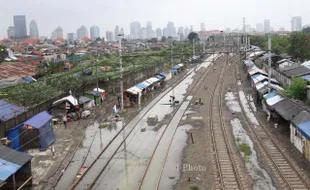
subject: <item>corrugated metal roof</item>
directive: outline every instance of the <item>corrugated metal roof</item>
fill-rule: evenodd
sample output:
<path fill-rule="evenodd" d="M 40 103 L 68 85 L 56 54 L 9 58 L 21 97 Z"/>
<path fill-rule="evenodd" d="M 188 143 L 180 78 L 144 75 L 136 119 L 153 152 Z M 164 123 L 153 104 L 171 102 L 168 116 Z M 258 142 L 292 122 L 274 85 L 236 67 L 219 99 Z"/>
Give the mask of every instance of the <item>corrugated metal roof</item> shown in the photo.
<path fill-rule="evenodd" d="M 43 126 L 52 119 L 52 116 L 46 111 L 42 111 L 44 112 L 40 112 L 40 113 L 33 116 L 29 119 L 23 123 L 23 124 L 31 126 L 37 129 L 41 128 Z"/>
<path fill-rule="evenodd" d="M 288 77 L 302 76 L 305 75 L 310 74 L 310 69 L 306 68 L 302 66 L 301 66 L 288 70 L 283 71 L 282 74 Z"/>
<path fill-rule="evenodd" d="M 305 122 L 310 121 L 310 113 L 304 110 L 305 111 L 300 112 L 297 116 L 295 116 L 291 122 L 297 126 L 298 125 Z"/>
<path fill-rule="evenodd" d="M 273 97 L 266 100 L 266 103 L 270 106 L 272 106 L 279 102 L 283 100 L 284 98 L 279 95 L 277 95 Z"/>
<path fill-rule="evenodd" d="M 10 64 L 1 64 L 0 67 L 0 79 L 5 79 L 11 77 L 24 77 L 33 76 L 36 74 L 34 66 L 30 64 L 18 63 L 14 63 Z"/>
<path fill-rule="evenodd" d="M 288 121 L 290 121 L 302 111 L 302 108 L 291 101 L 286 99 L 283 100 L 275 104 L 273 107 L 278 114 L 284 119 Z"/>
<path fill-rule="evenodd" d="M 27 109 L 25 108 L 19 107 L 15 105 L 14 105 L 2 100 L 0 100 L 0 122 L 9 120 L 14 117 L 14 111 L 16 116 L 17 116 L 27 111 Z"/>
<path fill-rule="evenodd" d="M 271 98 L 277 95 L 275 91 L 273 91 L 268 94 L 264 95 L 264 97 L 266 100 Z"/>

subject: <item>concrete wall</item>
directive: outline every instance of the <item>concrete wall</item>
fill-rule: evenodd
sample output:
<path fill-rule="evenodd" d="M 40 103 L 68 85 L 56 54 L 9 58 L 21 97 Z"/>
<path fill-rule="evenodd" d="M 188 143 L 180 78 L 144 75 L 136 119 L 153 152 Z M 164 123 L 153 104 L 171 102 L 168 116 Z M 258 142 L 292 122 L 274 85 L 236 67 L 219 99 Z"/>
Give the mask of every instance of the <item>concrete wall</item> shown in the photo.
<path fill-rule="evenodd" d="M 304 139 L 305 139 L 303 135 L 297 130 L 296 129 L 291 123 L 290 125 L 290 140 L 293 145 L 303 154 L 304 152 L 303 153 Z"/>

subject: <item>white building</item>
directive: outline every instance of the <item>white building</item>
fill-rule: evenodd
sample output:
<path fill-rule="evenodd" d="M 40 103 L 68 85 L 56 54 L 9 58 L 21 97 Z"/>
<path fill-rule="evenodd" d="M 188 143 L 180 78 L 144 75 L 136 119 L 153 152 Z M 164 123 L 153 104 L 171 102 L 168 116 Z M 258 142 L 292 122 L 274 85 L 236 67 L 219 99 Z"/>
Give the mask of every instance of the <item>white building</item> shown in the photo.
<path fill-rule="evenodd" d="M 8 38 L 16 37 L 15 36 L 15 30 L 13 26 L 9 26 L 7 32 Z"/>
<path fill-rule="evenodd" d="M 299 16 L 294 16 L 296 17 L 292 17 L 291 22 L 291 30 L 294 31 L 301 31 L 302 29 L 302 18 Z"/>
<path fill-rule="evenodd" d="M 77 39 L 79 40 L 83 38 L 84 37 L 88 37 L 88 30 L 87 29 L 84 25 L 80 27 L 77 31 Z"/>
<path fill-rule="evenodd" d="M 31 20 L 30 25 L 29 29 L 30 27 L 30 38 L 35 39 L 33 38 L 38 39 L 39 37 L 39 33 L 37 25 L 35 21 L 33 20 Z"/>
<path fill-rule="evenodd" d="M 70 42 L 74 42 L 75 38 L 75 33 L 68 33 L 67 36 L 67 40 Z"/>
<path fill-rule="evenodd" d="M 113 32 L 111 31 L 107 31 L 106 34 L 106 40 L 109 41 L 113 41 Z"/>
<path fill-rule="evenodd" d="M 137 39 L 140 38 L 140 34 L 141 26 L 140 22 L 134 22 L 130 23 L 130 35 L 131 35 L 133 39 Z"/>
<path fill-rule="evenodd" d="M 57 28 L 52 32 L 51 39 L 54 40 L 57 38 L 63 38 L 63 29 L 60 27 Z"/>
<path fill-rule="evenodd" d="M 119 32 L 119 27 L 117 24 L 114 31 L 115 39 L 116 40 L 118 40 L 119 36 L 118 38 Z"/>
<path fill-rule="evenodd" d="M 206 24 L 202 23 L 200 25 L 200 29 L 201 31 L 205 31 L 206 30 L 205 25 Z"/>
<path fill-rule="evenodd" d="M 156 32 L 157 37 L 162 37 L 162 29 L 158 28 L 157 27 Z"/>
<path fill-rule="evenodd" d="M 270 21 L 271 20 L 268 19 L 264 20 L 264 32 L 267 33 L 271 31 L 270 28 Z"/>
<path fill-rule="evenodd" d="M 90 30 L 90 37 L 93 41 L 94 40 L 100 37 L 100 30 L 98 26 L 95 25 L 91 27 Z"/>
<path fill-rule="evenodd" d="M 257 23 L 256 26 L 256 31 L 259 32 L 263 32 L 264 31 L 264 27 L 262 23 Z"/>
<path fill-rule="evenodd" d="M 147 35 L 146 33 L 147 39 L 151 39 L 153 36 L 152 26 L 152 22 L 148 21 L 147 24 L 146 31 Z"/>

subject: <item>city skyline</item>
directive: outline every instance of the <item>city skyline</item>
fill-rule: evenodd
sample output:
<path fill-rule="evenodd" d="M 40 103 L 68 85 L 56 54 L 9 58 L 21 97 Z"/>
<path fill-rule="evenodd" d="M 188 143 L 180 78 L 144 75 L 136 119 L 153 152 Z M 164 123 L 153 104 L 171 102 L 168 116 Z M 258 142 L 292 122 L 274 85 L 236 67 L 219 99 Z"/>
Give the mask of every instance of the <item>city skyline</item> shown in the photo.
<path fill-rule="evenodd" d="M 290 21 L 292 16 L 301 16 L 305 25 L 310 23 L 308 16 L 307 7 L 309 7 L 310 3 L 304 0 L 296 4 L 292 4 L 288 3 L 284 4 L 277 0 L 271 2 L 266 0 L 256 1 L 252 1 L 238 0 L 233 2 L 225 0 L 221 1 L 201 0 L 196 0 L 192 3 L 182 4 L 175 0 L 172 0 L 168 2 L 159 0 L 155 2 L 150 1 L 134 0 L 127 1 L 121 0 L 114 2 L 104 2 L 97 0 L 91 0 L 86 4 L 82 0 L 77 0 L 74 4 L 58 0 L 52 1 L 45 1 L 35 0 L 28 2 L 14 0 L 6 2 L 7 8 L 1 11 L 0 34 L 0 38 L 6 37 L 8 27 L 13 25 L 13 15 L 26 15 L 26 25 L 29 26 L 31 20 L 35 20 L 38 24 L 39 30 L 41 36 L 50 36 L 50 34 L 56 27 L 61 26 L 65 34 L 75 32 L 78 27 L 85 25 L 88 29 L 94 24 L 100 27 L 101 37 L 108 31 L 113 31 L 116 25 L 122 26 L 127 34 L 130 30 L 130 23 L 137 20 L 144 25 L 150 20 L 152 23 L 152 28 L 163 28 L 169 20 L 174 22 L 175 26 L 187 26 L 194 25 L 197 31 L 203 21 L 207 30 L 217 29 L 222 30 L 229 28 L 242 28 L 242 17 L 246 17 L 248 24 L 255 27 L 255 24 L 265 19 L 270 19 L 273 27 L 277 29 L 282 26 L 288 30 L 292 29 Z M 242 12 L 240 6 L 245 7 L 257 7 L 254 9 L 244 9 Z M 281 10 L 292 10 L 286 14 Z M 86 14 L 86 10 L 92 10 L 91 12 Z M 148 7 L 144 9 L 140 9 L 140 7 Z M 222 11 L 226 14 L 218 13 Z M 184 16 L 185 12 L 189 14 Z M 164 7 L 160 6 L 165 3 Z M 112 17 L 110 15 L 118 15 Z M 160 15 L 158 14 L 160 9 Z"/>

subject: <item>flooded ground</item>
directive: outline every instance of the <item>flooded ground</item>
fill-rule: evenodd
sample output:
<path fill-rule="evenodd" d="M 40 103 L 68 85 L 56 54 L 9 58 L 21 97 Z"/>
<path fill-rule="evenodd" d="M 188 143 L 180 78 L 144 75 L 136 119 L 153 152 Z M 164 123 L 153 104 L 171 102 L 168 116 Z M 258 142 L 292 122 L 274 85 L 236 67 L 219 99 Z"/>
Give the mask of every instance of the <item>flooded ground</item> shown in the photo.
<path fill-rule="evenodd" d="M 159 189 L 173 189 L 173 186 L 176 184 L 180 177 L 180 174 L 181 157 L 184 148 L 185 148 L 189 130 L 193 127 L 189 125 L 178 126 L 175 137 L 171 146 L 171 151 L 170 151 L 166 161 L 165 167 L 164 167 L 159 185 Z"/>
<path fill-rule="evenodd" d="M 248 117 L 252 124 L 257 127 L 258 125 L 259 127 L 259 123 L 257 119 L 253 113 L 252 113 L 251 109 L 248 104 L 245 93 L 243 91 L 239 91 L 239 95 L 242 106 L 246 115 L 246 117 Z"/>
<path fill-rule="evenodd" d="M 247 170 L 251 176 L 253 181 L 253 189 L 256 190 L 276 190 L 276 189 L 273 185 L 272 180 L 268 174 L 264 169 L 259 166 L 257 155 L 252 141 L 242 126 L 242 125 L 239 119 L 236 118 L 230 121 L 232 128 L 232 129 L 236 144 L 239 148 L 243 158 L 244 158 L 245 164 Z"/>
<path fill-rule="evenodd" d="M 225 95 L 225 99 L 227 107 L 233 112 L 240 112 L 242 111 L 238 101 L 234 93 L 232 92 L 227 92 Z"/>

